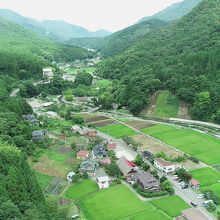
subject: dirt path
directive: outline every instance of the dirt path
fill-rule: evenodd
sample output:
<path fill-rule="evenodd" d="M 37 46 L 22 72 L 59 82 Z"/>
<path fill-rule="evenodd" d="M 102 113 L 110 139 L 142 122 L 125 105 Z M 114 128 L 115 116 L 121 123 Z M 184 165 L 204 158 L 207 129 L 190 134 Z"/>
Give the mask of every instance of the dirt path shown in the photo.
<path fill-rule="evenodd" d="M 183 101 L 180 101 L 180 107 L 179 105 L 178 116 L 177 114 L 178 118 L 187 119 L 191 119 L 189 112 L 189 105 Z"/>
<path fill-rule="evenodd" d="M 148 108 L 147 111 L 147 115 L 154 115 L 156 107 L 156 103 L 158 95 L 161 91 L 160 90 L 156 92 L 152 95 L 150 99 L 150 103 Z"/>

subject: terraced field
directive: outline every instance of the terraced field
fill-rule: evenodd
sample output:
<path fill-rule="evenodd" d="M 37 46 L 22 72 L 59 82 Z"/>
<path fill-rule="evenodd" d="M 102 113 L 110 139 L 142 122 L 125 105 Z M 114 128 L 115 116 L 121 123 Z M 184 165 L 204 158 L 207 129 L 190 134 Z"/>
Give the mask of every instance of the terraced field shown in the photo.
<path fill-rule="evenodd" d="M 208 135 L 197 132 L 190 129 L 183 129 L 176 126 L 161 125 L 158 125 L 154 126 L 142 129 L 140 130 L 147 134 L 172 146 L 186 153 L 196 157 L 197 158 L 207 164 L 212 165 L 218 163 L 220 163 L 220 140 Z"/>

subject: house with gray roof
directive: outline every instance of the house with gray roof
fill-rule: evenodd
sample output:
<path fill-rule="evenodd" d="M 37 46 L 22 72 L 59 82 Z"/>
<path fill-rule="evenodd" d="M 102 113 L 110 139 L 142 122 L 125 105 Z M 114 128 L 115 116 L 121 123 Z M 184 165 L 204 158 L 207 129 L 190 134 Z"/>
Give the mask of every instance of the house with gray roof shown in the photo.
<path fill-rule="evenodd" d="M 38 119 L 34 116 L 30 114 L 28 114 L 24 116 L 24 119 L 29 121 L 30 123 L 34 125 L 38 125 L 39 123 Z"/>
<path fill-rule="evenodd" d="M 126 177 L 130 175 L 131 175 L 131 173 L 135 171 L 135 167 L 131 165 L 133 164 L 129 162 L 131 161 L 128 161 L 125 157 L 121 157 L 117 162 L 116 160 L 116 163 L 124 176 Z"/>
<path fill-rule="evenodd" d="M 143 171 L 143 170 L 138 171 L 133 173 L 131 176 L 131 178 L 133 181 L 141 186 L 144 192 L 146 192 L 148 190 L 152 192 L 157 192 L 161 190 L 160 183 L 151 173 Z"/>
<path fill-rule="evenodd" d="M 34 130 L 32 133 L 32 140 L 40 140 L 44 138 L 47 132 L 46 130 Z"/>
<path fill-rule="evenodd" d="M 91 175 L 94 175 L 96 172 L 99 166 L 100 165 L 96 162 L 91 160 L 86 160 L 82 161 L 82 162 L 80 166 L 79 171 L 80 172 L 84 173 L 86 172 Z"/>
<path fill-rule="evenodd" d="M 101 145 L 97 145 L 93 147 L 92 153 L 93 159 L 101 158 L 106 157 L 107 157 L 107 153 L 105 147 Z"/>

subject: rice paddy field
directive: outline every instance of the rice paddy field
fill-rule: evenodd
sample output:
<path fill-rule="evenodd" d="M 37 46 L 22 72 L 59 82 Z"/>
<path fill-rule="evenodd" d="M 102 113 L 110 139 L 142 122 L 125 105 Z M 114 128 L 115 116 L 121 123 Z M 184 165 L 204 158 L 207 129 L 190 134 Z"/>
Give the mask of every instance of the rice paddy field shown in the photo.
<path fill-rule="evenodd" d="M 142 129 L 140 130 L 147 134 L 172 146 L 180 150 L 197 158 L 205 163 L 209 165 L 213 165 L 217 163 L 220 163 L 220 140 L 208 135 L 197 132 L 190 129 L 183 129 L 176 126 L 171 126 L 158 124 L 154 126 Z"/>
<path fill-rule="evenodd" d="M 193 178 L 200 182 L 200 187 L 201 191 L 204 190 L 212 190 L 216 195 L 220 196 L 220 183 L 217 182 L 220 180 L 220 173 L 219 173 L 211 168 L 207 167 L 205 168 L 196 169 L 189 172 L 193 175 Z"/>
<path fill-rule="evenodd" d="M 98 128 L 98 130 L 111 136 L 117 139 L 119 139 L 124 135 L 131 136 L 136 134 L 137 133 L 130 128 L 122 124 L 113 124 L 115 125 L 111 125 Z"/>

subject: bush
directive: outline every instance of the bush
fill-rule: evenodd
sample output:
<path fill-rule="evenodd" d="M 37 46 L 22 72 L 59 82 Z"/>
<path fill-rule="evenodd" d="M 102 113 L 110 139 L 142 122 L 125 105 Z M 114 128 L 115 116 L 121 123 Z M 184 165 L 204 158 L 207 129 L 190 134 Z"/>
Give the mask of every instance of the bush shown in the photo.
<path fill-rule="evenodd" d="M 160 179 L 160 183 L 162 183 L 167 180 L 167 177 L 163 175 Z"/>

